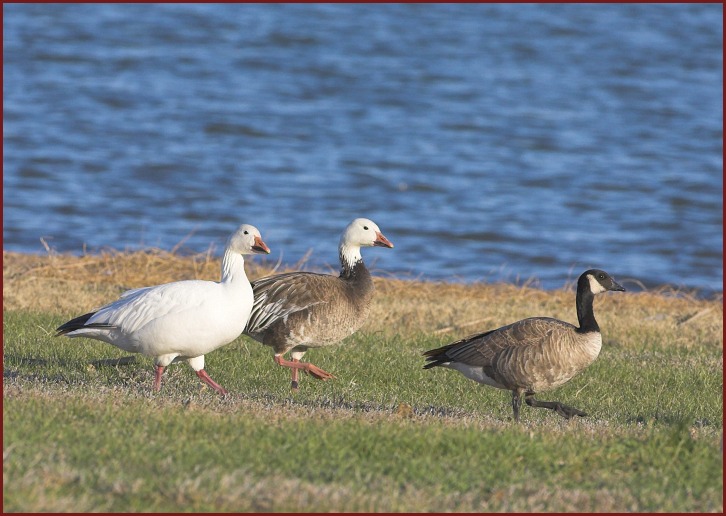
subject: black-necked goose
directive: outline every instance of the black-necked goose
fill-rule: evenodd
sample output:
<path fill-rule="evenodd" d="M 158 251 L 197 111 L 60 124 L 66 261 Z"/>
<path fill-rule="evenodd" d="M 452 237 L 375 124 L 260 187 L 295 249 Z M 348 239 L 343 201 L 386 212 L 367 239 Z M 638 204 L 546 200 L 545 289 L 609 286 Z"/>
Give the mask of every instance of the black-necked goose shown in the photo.
<path fill-rule="evenodd" d="M 608 291 L 625 291 L 603 270 L 592 269 L 584 272 L 578 279 L 576 305 L 579 327 L 557 319 L 542 317 L 527 318 L 494 330 L 473 335 L 440 348 L 425 352 L 427 363 L 425 369 L 442 366 L 460 371 L 465 376 L 480 383 L 512 391 L 513 395 L 512 403 L 515 421 L 518 421 L 522 394 L 528 406 L 552 409 L 567 419 L 573 416 L 586 416 L 584 412 L 557 402 L 545 402 L 534 399 L 534 394 L 561 386 L 594 362 L 600 352 L 602 340 L 599 327 L 593 314 L 593 301 L 596 294 Z"/>
<path fill-rule="evenodd" d="M 366 218 L 357 218 L 349 224 L 340 238 L 339 252 L 342 269 L 339 276 L 306 272 L 294 272 L 267 277 L 252 282 L 255 300 L 245 333 L 254 339 L 273 348 L 275 363 L 291 368 L 293 390 L 298 388 L 298 370 L 302 369 L 316 378 L 325 380 L 334 377 L 313 364 L 299 362 L 307 349 L 333 345 L 355 332 L 365 321 L 369 313 L 374 286 L 371 276 L 361 257 L 360 248 L 367 246 L 393 247 L 392 243 L 383 235 L 376 224 Z M 285 360 L 283 355 L 291 350 L 292 361 Z"/>
<path fill-rule="evenodd" d="M 154 389 L 159 392 L 164 368 L 174 362 L 186 360 L 201 380 L 221 394 L 228 392 L 211 379 L 204 369 L 204 355 L 232 341 L 242 333 L 252 308 L 253 300 L 252 288 L 245 272 L 243 255 L 271 252 L 254 226 L 243 224 L 228 239 L 222 261 L 221 282 L 194 280 L 181 281 L 130 290 L 122 294 L 118 300 L 95 311 L 70 320 L 58 328 L 56 336 L 85 337 L 104 341 L 129 352 L 140 353 L 154 357 L 155 369 Z"/>

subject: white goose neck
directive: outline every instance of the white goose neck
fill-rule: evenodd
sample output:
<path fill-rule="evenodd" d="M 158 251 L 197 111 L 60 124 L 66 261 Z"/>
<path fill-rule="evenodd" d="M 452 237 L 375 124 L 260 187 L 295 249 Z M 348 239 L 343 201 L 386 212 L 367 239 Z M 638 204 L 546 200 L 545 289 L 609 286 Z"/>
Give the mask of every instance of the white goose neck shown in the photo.
<path fill-rule="evenodd" d="M 222 259 L 222 269 L 221 282 L 226 283 L 241 281 L 248 281 L 247 278 L 244 267 L 244 259 L 242 255 L 236 252 L 226 249 Z"/>
<path fill-rule="evenodd" d="M 358 263 L 362 261 L 362 257 L 360 251 L 360 246 L 348 244 L 341 242 L 339 249 L 340 259 L 343 270 L 345 272 L 351 271 Z"/>

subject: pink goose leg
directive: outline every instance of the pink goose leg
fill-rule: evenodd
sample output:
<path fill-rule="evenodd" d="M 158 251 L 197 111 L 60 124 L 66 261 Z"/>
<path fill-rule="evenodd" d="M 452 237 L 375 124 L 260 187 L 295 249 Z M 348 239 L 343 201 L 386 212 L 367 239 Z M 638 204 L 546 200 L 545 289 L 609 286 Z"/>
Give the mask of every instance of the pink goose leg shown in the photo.
<path fill-rule="evenodd" d="M 325 371 L 310 363 L 300 361 L 296 359 L 292 361 L 285 360 L 282 355 L 274 355 L 274 361 L 279 365 L 291 368 L 292 370 L 292 388 L 297 390 L 297 370 L 303 370 L 310 374 L 317 379 L 326 380 L 335 378 L 333 375 Z"/>
<path fill-rule="evenodd" d="M 228 394 L 228 391 L 218 384 L 213 380 L 211 378 L 205 370 L 201 369 L 202 370 L 196 371 L 197 376 L 205 383 L 215 390 L 217 392 L 222 395 Z"/>

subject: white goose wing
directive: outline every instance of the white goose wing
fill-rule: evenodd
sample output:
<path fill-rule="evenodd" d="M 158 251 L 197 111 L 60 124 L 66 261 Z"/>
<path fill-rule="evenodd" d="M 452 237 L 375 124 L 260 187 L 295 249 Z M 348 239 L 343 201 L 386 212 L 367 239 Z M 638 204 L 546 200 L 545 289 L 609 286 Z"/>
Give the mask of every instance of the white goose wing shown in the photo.
<path fill-rule="evenodd" d="M 152 287 L 147 287 L 130 290 L 123 293 L 118 300 L 102 307 L 88 320 L 87 324 L 101 324 L 111 326 L 119 329 L 126 333 L 134 333 L 150 323 L 157 322 L 165 317 L 199 309 L 209 298 L 210 288 L 218 284 L 211 282 L 192 280 L 164 284 Z"/>

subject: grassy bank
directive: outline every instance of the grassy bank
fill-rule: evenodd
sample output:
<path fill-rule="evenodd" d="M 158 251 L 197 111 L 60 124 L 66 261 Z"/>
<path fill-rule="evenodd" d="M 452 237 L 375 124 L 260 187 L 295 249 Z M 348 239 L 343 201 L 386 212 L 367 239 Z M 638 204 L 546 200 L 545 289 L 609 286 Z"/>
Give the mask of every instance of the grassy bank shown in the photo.
<path fill-rule="evenodd" d="M 127 354 L 99 341 L 52 338 L 52 330 L 70 317 L 115 298 L 124 289 L 187 278 L 218 279 L 219 262 L 208 254 L 186 257 L 155 251 L 74 257 L 4 254 L 4 511 L 722 511 L 722 410 L 723 301 L 698 299 L 688 293 L 669 290 L 599 296 L 594 307 L 605 339 L 602 353 L 594 365 L 567 385 L 540 398 L 558 400 L 585 410 L 590 417 L 566 422 L 551 412 L 524 407 L 520 426 L 511 421 L 510 393 L 480 386 L 449 370 L 423 371 L 421 352 L 469 334 L 533 315 L 547 315 L 575 322 L 573 286 L 552 292 L 514 285 L 465 285 L 405 281 L 378 277 L 374 310 L 364 329 L 337 348 L 310 351 L 305 357 L 338 378 L 324 383 L 303 375 L 299 393 L 289 392 L 289 371 L 273 364 L 271 350 L 243 337 L 207 356 L 207 371 L 232 394 L 223 400 L 202 386 L 185 363 L 168 368 L 161 393 L 151 393 L 152 359 Z M 248 269 L 251 278 L 271 273 L 271 269 L 253 262 Z"/>

